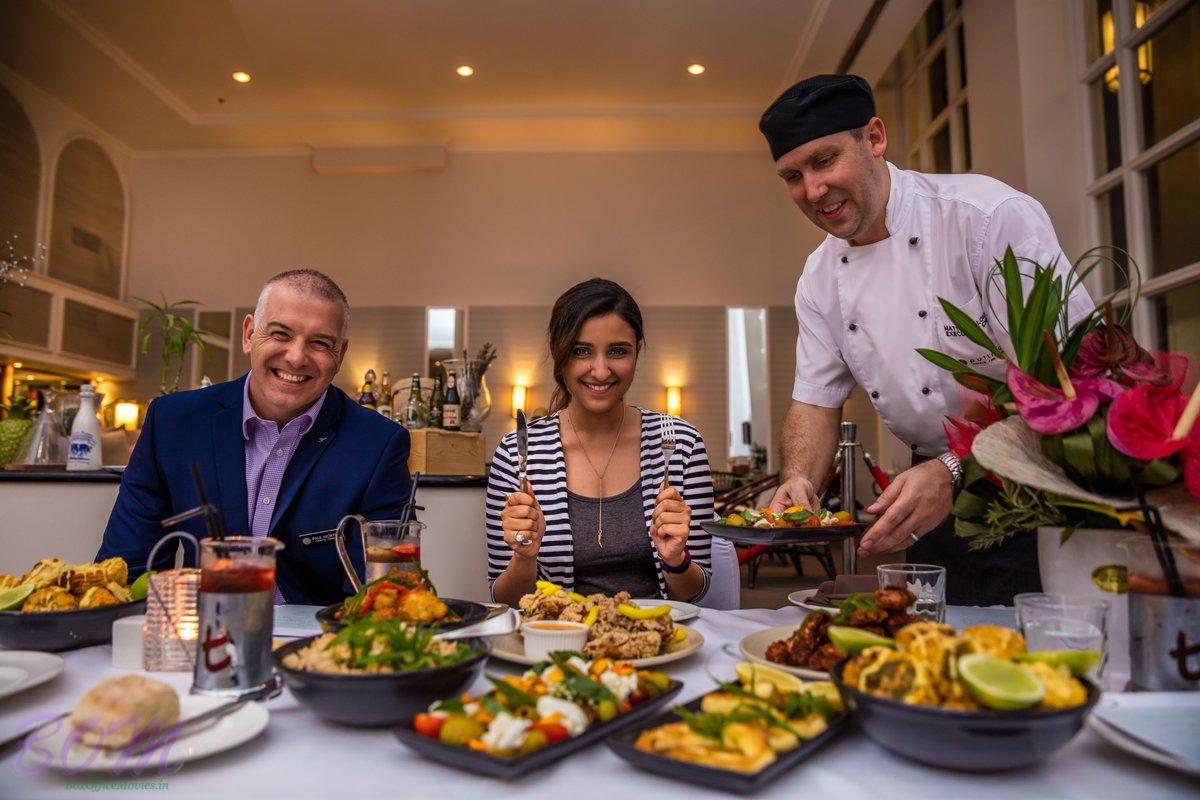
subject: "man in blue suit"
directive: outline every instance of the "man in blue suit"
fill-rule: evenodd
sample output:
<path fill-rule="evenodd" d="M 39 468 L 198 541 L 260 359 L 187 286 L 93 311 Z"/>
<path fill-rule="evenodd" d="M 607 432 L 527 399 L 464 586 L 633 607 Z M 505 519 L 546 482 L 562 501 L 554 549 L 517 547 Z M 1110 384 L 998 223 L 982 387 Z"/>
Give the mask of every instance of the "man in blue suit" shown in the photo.
<path fill-rule="evenodd" d="M 243 320 L 242 348 L 250 357 L 251 371 L 240 378 L 207 388 L 160 397 L 150 405 L 139 440 L 131 457 L 96 560 L 117 555 L 126 559 L 135 575 L 143 570 L 151 548 L 165 533 L 160 520 L 199 505 L 190 465 L 198 463 L 210 501 L 219 506 L 228 533 L 274 536 L 286 545 L 278 557 L 276 602 L 326 605 L 343 600 L 348 588 L 332 537 L 303 535 L 333 529 L 344 514 L 357 513 L 369 519 L 397 519 L 411 487 L 407 464 L 410 443 L 407 429 L 362 406 L 331 385 L 348 348 L 349 302 L 335 282 L 315 270 L 293 270 L 276 275 L 264 285 L 254 312 Z M 194 519 L 179 526 L 202 538 L 205 534 L 202 520 Z M 154 567 L 169 568 L 174 548 L 166 547 Z M 361 547 L 351 547 L 352 558 L 362 574 Z"/>

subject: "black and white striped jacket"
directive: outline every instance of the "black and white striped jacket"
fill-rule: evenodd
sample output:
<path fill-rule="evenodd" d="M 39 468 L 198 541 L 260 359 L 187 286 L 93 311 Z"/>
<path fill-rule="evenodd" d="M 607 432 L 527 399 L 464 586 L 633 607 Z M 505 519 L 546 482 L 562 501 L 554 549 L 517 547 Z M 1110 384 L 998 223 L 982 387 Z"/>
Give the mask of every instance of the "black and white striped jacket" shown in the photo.
<path fill-rule="evenodd" d="M 546 520 L 546 529 L 538 555 L 538 576 L 572 590 L 574 586 L 573 540 L 569 520 L 565 463 L 558 421 L 559 412 L 530 423 L 527 475 Z M 714 490 L 706 449 L 698 430 L 686 421 L 676 418 L 675 423 L 677 445 L 670 462 L 670 484 L 678 489 L 692 512 L 691 527 L 687 548 L 704 575 L 704 583 L 694 602 L 707 593 L 711 571 L 711 540 L 700 524 L 713 519 Z M 503 438 L 493 455 L 486 496 L 486 514 L 489 590 L 508 564 L 513 552 L 504 541 L 501 518 L 507 496 L 517 490 L 516 435 L 514 431 Z M 654 559 L 662 598 L 667 598 L 667 587 L 658 554 L 649 535 L 652 513 L 663 478 L 664 464 L 661 441 L 662 414 L 639 409 L 641 413 L 641 482 L 647 541 Z"/>

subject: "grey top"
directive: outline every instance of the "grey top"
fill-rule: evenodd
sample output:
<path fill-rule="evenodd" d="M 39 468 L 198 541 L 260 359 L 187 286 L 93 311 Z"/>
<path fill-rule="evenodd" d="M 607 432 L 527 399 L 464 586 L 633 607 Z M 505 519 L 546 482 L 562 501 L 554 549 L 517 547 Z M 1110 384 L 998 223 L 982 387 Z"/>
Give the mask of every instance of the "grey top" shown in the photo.
<path fill-rule="evenodd" d="M 585 497 L 568 491 L 568 512 L 574 547 L 574 591 L 584 595 L 598 592 L 611 595 L 623 590 L 635 597 L 661 597 L 653 553 L 653 545 L 647 533 L 640 480 L 620 494 L 603 499 L 603 548 L 597 545 L 597 529 L 600 507 L 599 498 Z"/>

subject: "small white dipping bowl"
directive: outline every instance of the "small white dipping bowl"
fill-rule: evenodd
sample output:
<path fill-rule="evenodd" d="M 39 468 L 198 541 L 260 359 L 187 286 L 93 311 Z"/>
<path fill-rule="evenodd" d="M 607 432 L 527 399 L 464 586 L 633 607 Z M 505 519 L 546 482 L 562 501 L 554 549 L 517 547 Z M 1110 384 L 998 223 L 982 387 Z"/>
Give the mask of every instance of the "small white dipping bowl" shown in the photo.
<path fill-rule="evenodd" d="M 564 650 L 582 652 L 588 636 L 589 627 L 582 623 L 552 620 L 536 620 L 522 624 L 525 656 L 539 660 L 547 658 L 550 652 Z"/>

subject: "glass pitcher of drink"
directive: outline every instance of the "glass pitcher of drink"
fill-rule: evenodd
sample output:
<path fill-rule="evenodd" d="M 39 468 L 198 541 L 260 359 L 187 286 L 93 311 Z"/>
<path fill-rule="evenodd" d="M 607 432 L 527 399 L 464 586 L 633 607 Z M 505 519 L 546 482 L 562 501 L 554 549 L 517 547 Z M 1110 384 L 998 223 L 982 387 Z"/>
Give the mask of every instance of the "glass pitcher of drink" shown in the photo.
<path fill-rule="evenodd" d="M 199 597 L 200 646 L 197 655 L 192 691 L 199 694 L 238 696 L 262 690 L 273 682 L 271 657 L 275 592 L 276 554 L 285 545 L 272 537 L 227 536 L 221 539 L 205 539 L 200 542 L 200 563 L 201 575 Z"/>
<path fill-rule="evenodd" d="M 425 524 L 415 521 L 384 520 L 367 522 L 361 515 L 347 515 L 339 522 L 334 539 L 345 572 L 356 591 L 365 583 L 370 583 L 391 572 L 417 571 L 420 567 L 420 537 Z M 347 544 L 348 538 L 348 526 L 355 522 L 360 530 L 366 578 L 360 579 L 350 558 Z"/>

